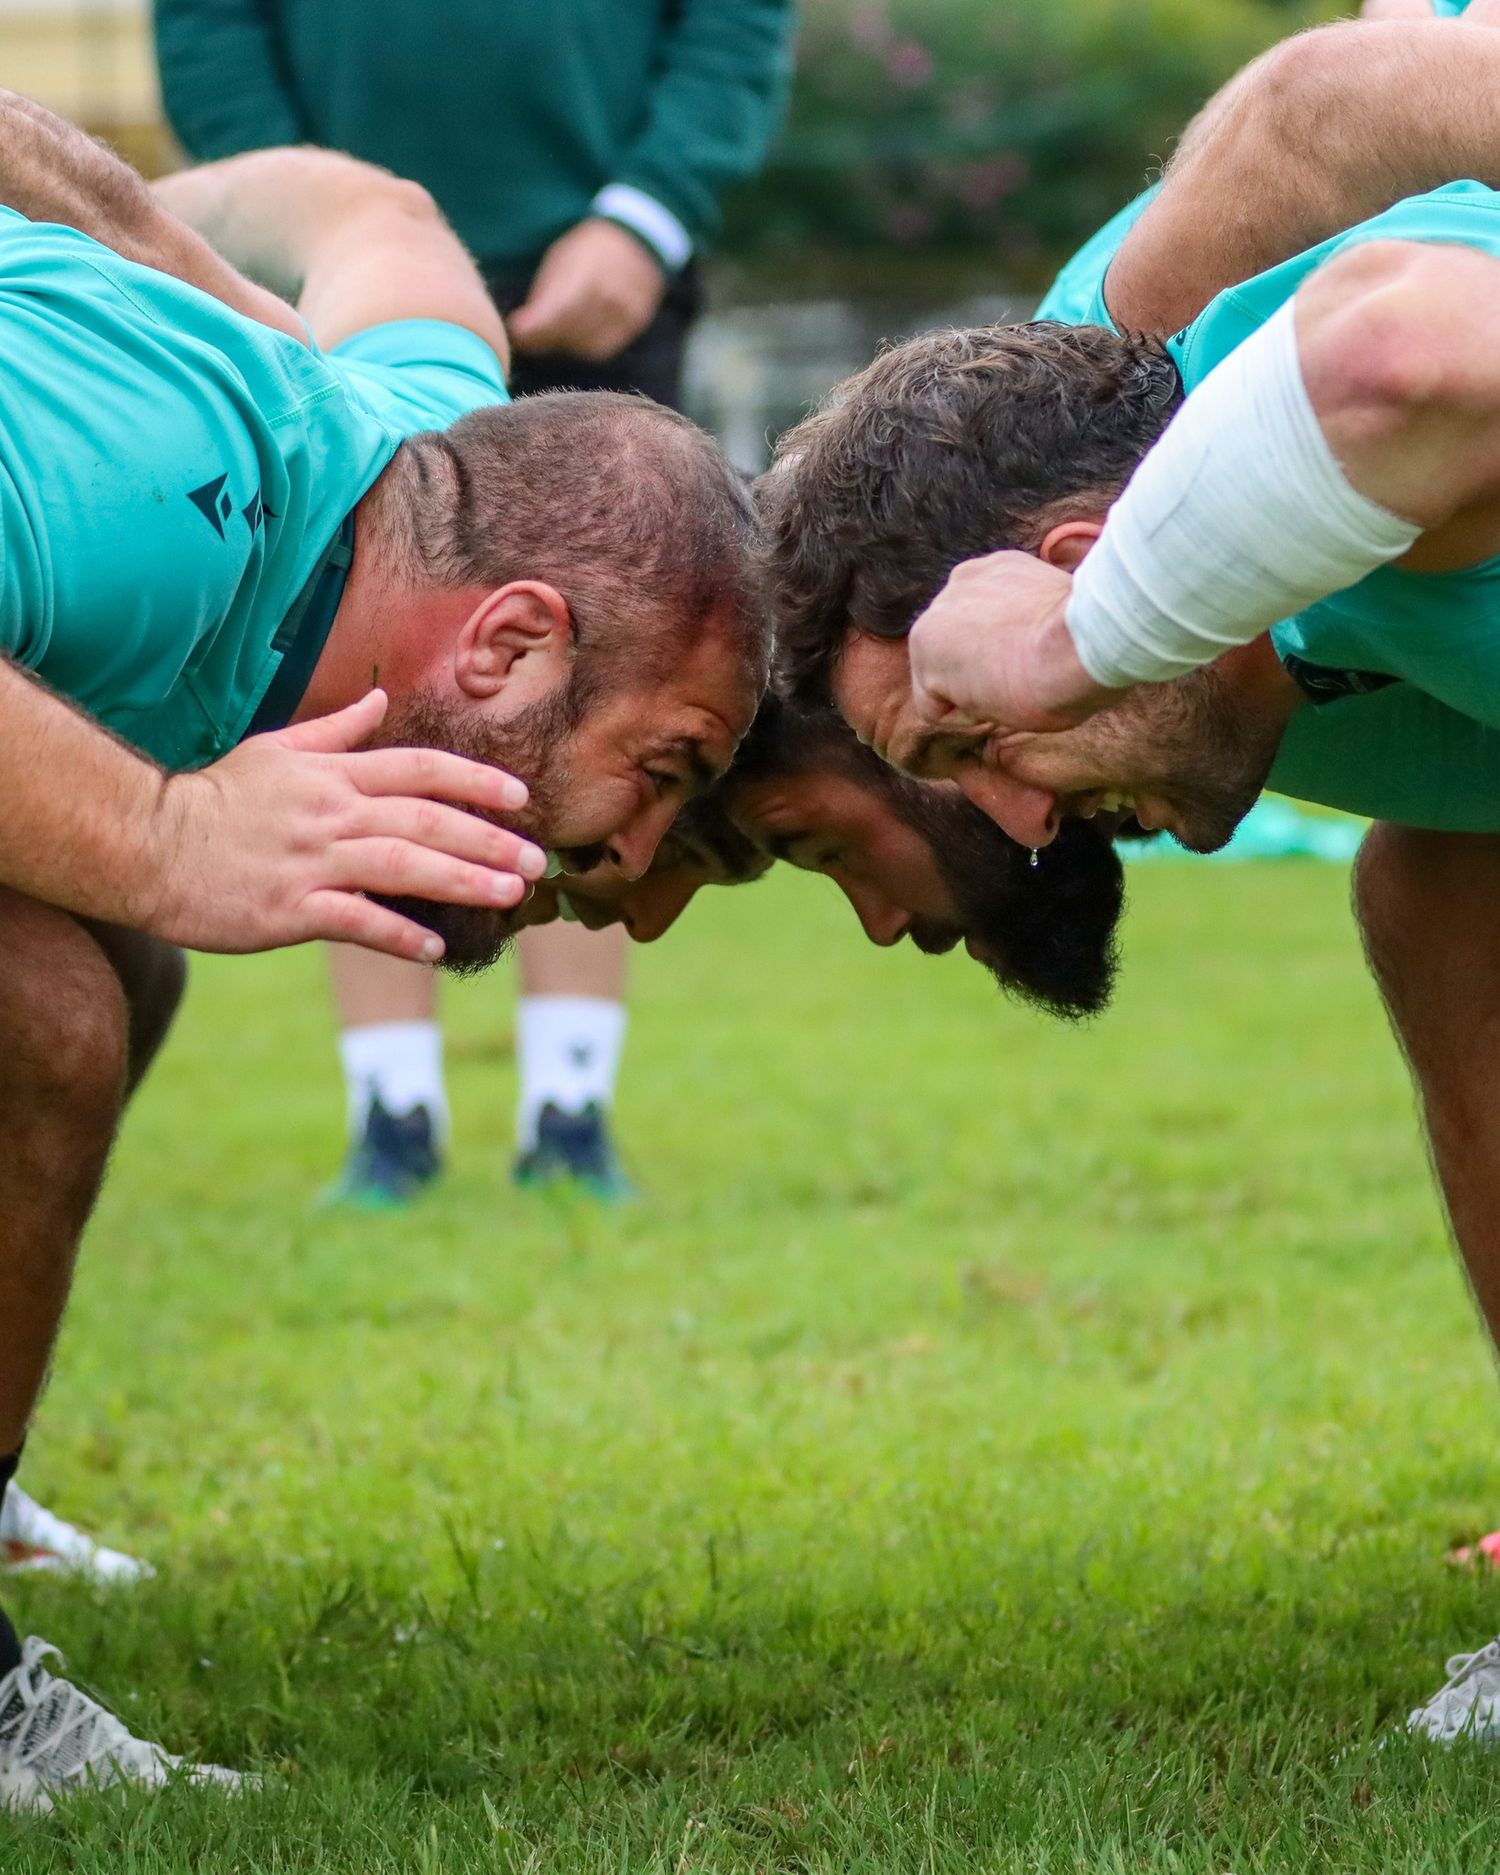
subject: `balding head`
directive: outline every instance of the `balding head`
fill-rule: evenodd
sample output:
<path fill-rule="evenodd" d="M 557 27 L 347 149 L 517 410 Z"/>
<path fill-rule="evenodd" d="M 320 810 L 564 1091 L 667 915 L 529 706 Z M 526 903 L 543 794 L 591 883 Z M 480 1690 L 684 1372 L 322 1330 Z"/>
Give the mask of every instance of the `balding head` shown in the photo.
<path fill-rule="evenodd" d="M 424 434 L 404 444 L 400 459 L 411 545 L 425 579 L 442 588 L 481 589 L 523 579 L 546 581 L 566 598 L 572 615 L 578 667 L 593 682 L 622 666 L 634 679 L 668 667 L 683 650 L 712 631 L 725 633 L 759 688 L 769 662 L 769 635 L 747 573 L 753 511 L 744 483 L 709 436 L 678 414 L 639 396 L 559 391 L 472 412 L 444 432 Z"/>

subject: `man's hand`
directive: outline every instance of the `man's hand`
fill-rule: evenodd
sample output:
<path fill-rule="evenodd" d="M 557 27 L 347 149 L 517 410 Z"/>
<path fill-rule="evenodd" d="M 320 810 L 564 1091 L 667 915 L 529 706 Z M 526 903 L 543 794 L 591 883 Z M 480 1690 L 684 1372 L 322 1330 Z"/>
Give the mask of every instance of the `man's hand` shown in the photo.
<path fill-rule="evenodd" d="M 517 810 L 527 799 L 525 784 L 497 769 L 432 749 L 361 749 L 385 715 L 386 697 L 378 689 L 339 713 L 247 741 L 210 768 L 167 781 L 147 842 L 139 908 L 134 923 L 181 946 L 208 951 L 251 952 L 318 939 L 356 943 L 400 957 L 432 964 L 442 955 L 442 942 L 430 931 L 363 896 L 375 892 L 482 906 L 513 907 L 545 869 L 545 855 L 530 843 L 463 808 L 491 815 Z"/>
<path fill-rule="evenodd" d="M 511 314 L 506 322 L 516 351 L 527 354 L 565 353 L 596 363 L 615 357 L 648 326 L 660 306 L 667 285 L 663 271 L 639 241 L 611 222 L 593 218 L 581 222 L 551 244 L 537 272 L 527 302 Z"/>
<path fill-rule="evenodd" d="M 915 704 L 926 721 L 951 729 L 991 728 L 1054 731 L 1070 727 L 1124 693 L 1097 685 L 1080 664 L 1064 618 L 1073 582 L 1069 574 L 1026 552 L 1004 551 L 959 564 L 938 596 L 915 623 L 908 639 Z"/>

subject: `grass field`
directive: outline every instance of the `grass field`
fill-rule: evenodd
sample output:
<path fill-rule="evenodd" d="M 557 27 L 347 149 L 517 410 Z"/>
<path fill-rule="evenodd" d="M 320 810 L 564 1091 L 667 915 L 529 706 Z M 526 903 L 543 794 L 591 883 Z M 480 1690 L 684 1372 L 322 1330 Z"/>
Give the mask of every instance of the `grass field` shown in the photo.
<path fill-rule="evenodd" d="M 1431 1198 L 1404 1077 L 1359 961 L 1338 869 L 1297 864 L 1137 872 L 1123 996 L 1104 1023 L 1066 1033 L 998 1002 L 972 965 L 870 950 L 831 891 L 804 877 L 706 897 L 678 933 L 640 957 L 620 1127 L 647 1196 L 615 1214 L 509 1191 L 509 982 L 464 986 L 446 1004 L 459 1127 L 449 1187 L 407 1218 L 337 1219 L 311 1204 L 338 1151 L 341 1111 L 317 956 L 202 961 L 179 1036 L 132 1118 L 84 1262 L 62 1357 L 24 1476 L 37 1495 L 160 1563 L 155 1584 L 114 1599 L 33 1581 L 16 1609 L 147 1734 L 269 1775 L 263 1793 L 232 1805 L 187 1791 L 0 1826 L 5 1872 L 577 1871 L 1483 1870 L 1500 1862 L 1500 1761 L 1375 1741 L 1441 1678 L 1441 1658 L 1500 1627 L 1500 1585 L 1444 1566 L 1447 1545 L 1500 1521 L 1493 1377 Z"/>

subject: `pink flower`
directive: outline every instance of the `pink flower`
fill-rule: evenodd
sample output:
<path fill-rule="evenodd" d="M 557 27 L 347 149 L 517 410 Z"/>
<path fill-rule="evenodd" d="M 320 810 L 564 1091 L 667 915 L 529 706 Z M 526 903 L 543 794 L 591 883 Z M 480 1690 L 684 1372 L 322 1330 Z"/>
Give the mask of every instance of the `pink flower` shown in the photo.
<path fill-rule="evenodd" d="M 886 58 L 886 72 L 894 83 L 905 88 L 917 88 L 929 82 L 934 73 L 934 60 L 929 50 L 914 40 L 903 40 L 893 47 Z"/>
<path fill-rule="evenodd" d="M 1028 165 L 1018 153 L 1008 152 L 964 167 L 958 178 L 959 194 L 969 208 L 982 211 L 992 207 L 1002 198 L 1024 184 L 1028 177 Z"/>
<path fill-rule="evenodd" d="M 866 51 L 879 55 L 885 55 L 895 39 L 894 31 L 882 0 L 864 0 L 853 9 L 849 28 L 852 41 Z"/>

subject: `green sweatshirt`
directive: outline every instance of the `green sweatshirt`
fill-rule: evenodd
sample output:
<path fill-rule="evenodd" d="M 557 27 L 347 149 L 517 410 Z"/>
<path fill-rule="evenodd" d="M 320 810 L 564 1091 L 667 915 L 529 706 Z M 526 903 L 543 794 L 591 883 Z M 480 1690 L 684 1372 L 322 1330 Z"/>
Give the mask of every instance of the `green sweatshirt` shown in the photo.
<path fill-rule="evenodd" d="M 791 66 L 793 0 L 155 0 L 156 41 L 167 115 L 184 148 L 200 161 L 279 143 L 316 142 L 377 162 L 426 185 L 472 251 L 483 261 L 521 265 L 536 260 L 555 237 L 592 212 L 626 225 L 673 271 L 718 227 L 717 196 L 726 186 L 757 171 L 781 115 Z"/>

